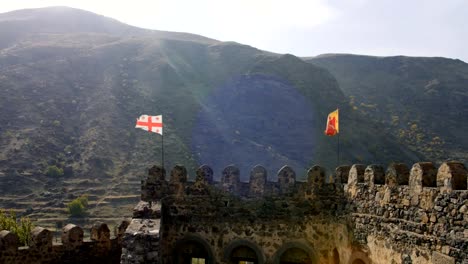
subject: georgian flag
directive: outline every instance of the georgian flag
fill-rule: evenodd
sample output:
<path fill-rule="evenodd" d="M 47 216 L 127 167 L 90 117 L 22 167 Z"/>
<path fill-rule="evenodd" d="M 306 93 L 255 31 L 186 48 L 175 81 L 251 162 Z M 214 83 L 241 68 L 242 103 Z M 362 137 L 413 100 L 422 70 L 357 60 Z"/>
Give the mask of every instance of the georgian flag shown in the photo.
<path fill-rule="evenodd" d="M 135 128 L 140 128 L 149 132 L 159 133 L 157 134 L 163 135 L 163 126 L 162 115 L 153 116 L 145 115 L 141 115 L 137 120 Z"/>

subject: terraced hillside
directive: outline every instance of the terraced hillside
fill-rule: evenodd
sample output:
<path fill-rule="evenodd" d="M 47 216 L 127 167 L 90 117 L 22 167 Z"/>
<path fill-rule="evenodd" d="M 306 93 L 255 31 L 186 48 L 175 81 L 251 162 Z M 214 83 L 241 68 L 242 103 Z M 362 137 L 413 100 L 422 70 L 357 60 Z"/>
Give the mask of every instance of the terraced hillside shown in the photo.
<path fill-rule="evenodd" d="M 394 161 L 413 162 L 425 157 L 397 142 L 392 134 L 382 130 L 378 124 L 353 110 L 332 74 L 294 56 L 273 54 L 233 42 L 222 42 L 195 35 L 138 29 L 92 13 L 68 8 L 45 8 L 0 14 L 0 208 L 12 208 L 41 222 L 52 224 L 68 217 L 65 208 L 68 202 L 81 195 L 89 196 L 89 218 L 119 219 L 131 214 L 130 209 L 138 198 L 141 178 L 147 168 L 161 161 L 161 136 L 134 129 L 136 118 L 142 114 L 162 114 L 164 118 L 165 167 L 169 170 L 176 163 L 187 165 L 190 178 L 194 178 L 195 168 L 205 163 L 215 168 L 215 179 L 219 179 L 223 166 L 233 163 L 240 167 L 242 180 L 247 180 L 250 168 L 259 163 L 270 169 L 269 175 L 273 175 L 284 163 L 293 166 L 300 179 L 305 177 L 305 170 L 315 163 L 332 169 L 337 164 L 336 139 L 323 136 L 327 114 L 338 107 L 342 110 L 340 163 L 376 163 L 387 164 Z M 52 174 L 46 171 L 55 166 L 64 173 Z"/>

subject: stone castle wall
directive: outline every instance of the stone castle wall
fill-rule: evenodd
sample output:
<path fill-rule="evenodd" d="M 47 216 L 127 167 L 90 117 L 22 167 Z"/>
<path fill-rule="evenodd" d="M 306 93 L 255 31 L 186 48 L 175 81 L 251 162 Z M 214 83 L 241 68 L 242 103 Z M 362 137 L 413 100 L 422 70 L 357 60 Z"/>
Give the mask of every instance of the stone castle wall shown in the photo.
<path fill-rule="evenodd" d="M 410 169 L 403 164 L 391 164 L 387 170 L 375 165 L 366 166 L 358 165 L 338 167 L 331 182 L 327 181 L 324 168 L 315 166 L 308 171 L 306 182 L 297 181 L 295 173 L 289 166 L 283 167 L 278 173 L 276 182 L 267 181 L 266 170 L 260 166 L 253 168 L 248 183 L 240 182 L 239 171 L 235 166 L 229 166 L 224 169 L 219 182 L 213 180 L 213 171 L 207 166 L 202 166 L 197 170 L 195 182 L 189 182 L 185 168 L 181 166 L 174 167 L 167 181 L 163 169 L 156 166 L 150 169 L 148 178 L 142 181 L 142 200 L 134 213 L 134 218 L 125 236 L 122 263 L 178 263 L 196 255 L 203 258 L 209 263 L 233 263 L 237 260 L 255 259 L 256 263 L 279 263 L 285 261 L 304 263 L 464 263 L 468 261 L 467 171 L 463 164 L 449 161 L 436 168 L 430 163 L 417 163 Z M 137 238 L 147 237 L 153 243 L 150 248 L 136 243 Z"/>
<path fill-rule="evenodd" d="M 407 263 L 468 263 L 468 206 L 467 171 L 463 164 L 455 162 L 444 163 L 438 169 L 431 163 L 415 163 L 410 169 L 403 164 L 392 164 L 385 173 L 381 166 L 373 166 L 353 165 L 349 171 L 348 178 L 341 178 L 346 184 L 345 189 L 352 206 L 353 232 L 357 241 L 363 245 L 367 245 L 369 258 L 373 260 L 378 260 L 382 263 L 400 262 Z"/>
<path fill-rule="evenodd" d="M 447 162 L 437 168 L 431 163 L 416 163 L 410 168 L 403 164 L 392 164 L 387 168 L 375 165 L 340 166 L 328 181 L 324 168 L 313 166 L 307 173 L 305 182 L 298 181 L 292 168 L 285 166 L 278 172 L 276 181 L 269 181 L 264 167 L 257 166 L 252 169 L 249 182 L 240 182 L 240 171 L 234 166 L 225 167 L 219 181 L 214 180 L 213 172 L 209 166 L 201 166 L 196 172 L 195 182 L 189 182 L 187 172 L 183 166 L 173 167 L 167 180 L 164 168 L 155 166 L 150 169 L 148 176 L 142 183 L 141 201 L 134 209 L 131 223 L 124 222 L 112 240 L 107 225 L 98 223 L 92 227 L 90 241 L 83 241 L 83 229 L 71 224 L 63 228 L 62 243 L 53 243 L 51 231 L 38 227 L 33 230 L 31 245 L 27 247 L 18 247 L 18 237 L 7 231 L 0 231 L 0 263 L 181 263 L 190 262 L 192 258 L 203 260 L 207 263 L 238 263 L 243 260 L 258 263 L 327 263 L 331 264 L 410 263 L 468 263 L 468 173 L 463 163 Z"/>
<path fill-rule="evenodd" d="M 124 221 L 118 228 L 114 238 L 111 238 L 109 229 L 107 225 L 103 223 L 96 223 L 92 228 L 90 234 L 90 240 L 86 241 L 83 238 L 83 229 L 73 224 L 66 225 L 62 230 L 61 243 L 54 243 L 52 232 L 41 227 L 37 227 L 32 230 L 32 238 L 30 246 L 18 247 L 19 243 L 18 237 L 14 234 L 8 231 L 4 230 L 0 232 L 0 264 L 35 263 L 97 263 L 119 263 L 121 254 L 123 234 L 129 223 Z"/>

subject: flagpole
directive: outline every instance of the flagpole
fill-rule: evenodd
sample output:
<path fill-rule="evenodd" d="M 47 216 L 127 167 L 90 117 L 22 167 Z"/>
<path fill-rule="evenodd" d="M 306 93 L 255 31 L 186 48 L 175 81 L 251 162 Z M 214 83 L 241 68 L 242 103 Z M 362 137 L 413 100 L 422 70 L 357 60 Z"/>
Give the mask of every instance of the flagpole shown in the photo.
<path fill-rule="evenodd" d="M 164 170 L 164 150 L 163 137 L 164 139 L 163 135 L 160 136 L 162 137 L 161 144 L 161 148 L 162 156 L 161 154 L 162 158 L 162 167 Z"/>
<path fill-rule="evenodd" d="M 337 126 L 338 124 L 338 129 L 337 133 L 338 131 L 337 146 L 337 167 L 341 166 L 340 165 L 340 140 L 339 123 L 339 109 L 337 106 L 338 115 Z"/>
<path fill-rule="evenodd" d="M 337 167 L 341 166 L 340 165 L 340 135 L 338 132 L 337 143 Z"/>

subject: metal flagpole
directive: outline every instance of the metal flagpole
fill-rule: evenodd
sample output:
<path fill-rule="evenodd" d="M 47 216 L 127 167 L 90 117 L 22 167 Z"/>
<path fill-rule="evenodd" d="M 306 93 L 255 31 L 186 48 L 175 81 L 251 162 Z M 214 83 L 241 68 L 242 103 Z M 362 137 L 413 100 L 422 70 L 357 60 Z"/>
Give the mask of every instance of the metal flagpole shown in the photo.
<path fill-rule="evenodd" d="M 164 149 L 163 138 L 164 138 L 162 134 L 161 137 L 162 135 L 161 145 L 162 159 L 162 169 L 164 169 Z"/>
<path fill-rule="evenodd" d="M 340 154 L 340 136 L 338 132 L 338 134 L 337 141 L 338 139 L 337 148 L 337 167 L 341 166 L 340 165 L 340 156 L 339 158 Z"/>
<path fill-rule="evenodd" d="M 340 134 L 338 130 L 337 132 L 338 136 L 337 141 L 337 167 L 341 166 L 340 165 Z M 336 124 L 339 130 L 339 124 L 340 120 L 339 113 L 339 109 L 337 106 L 337 119 Z"/>

